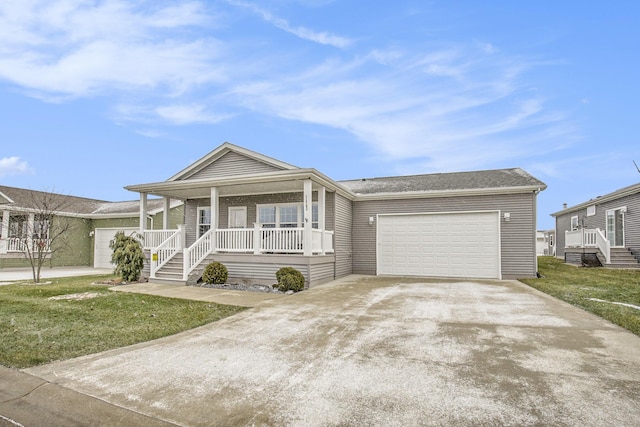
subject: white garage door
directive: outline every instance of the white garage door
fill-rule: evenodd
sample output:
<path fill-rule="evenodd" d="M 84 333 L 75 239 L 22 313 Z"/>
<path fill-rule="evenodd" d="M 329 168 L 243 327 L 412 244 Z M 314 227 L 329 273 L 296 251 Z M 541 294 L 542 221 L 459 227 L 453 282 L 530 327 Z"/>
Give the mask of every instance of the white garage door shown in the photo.
<path fill-rule="evenodd" d="M 380 215 L 378 220 L 377 243 L 377 274 L 443 277 L 500 278 L 500 251 L 499 212 L 472 212 L 466 213 L 387 215 Z"/>
<path fill-rule="evenodd" d="M 94 252 L 94 268 L 113 268 L 113 264 L 111 264 L 111 259 L 112 251 L 109 247 L 110 242 L 118 231 L 123 231 L 127 234 L 138 229 L 137 227 L 126 227 L 122 228 L 99 228 L 95 229 Z"/>

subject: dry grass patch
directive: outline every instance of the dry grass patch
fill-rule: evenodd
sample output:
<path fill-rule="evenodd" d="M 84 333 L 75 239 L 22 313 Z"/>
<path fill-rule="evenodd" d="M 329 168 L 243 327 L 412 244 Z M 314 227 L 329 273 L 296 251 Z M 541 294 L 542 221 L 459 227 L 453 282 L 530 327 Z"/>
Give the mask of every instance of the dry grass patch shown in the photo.
<path fill-rule="evenodd" d="M 52 279 L 50 285 L 18 284 L 0 286 L 0 364 L 11 367 L 23 368 L 58 360 L 66 359 L 120 347 L 163 337 L 222 319 L 246 308 L 203 302 L 111 291 L 108 285 L 94 284 L 99 280 L 104 280 L 107 276 L 86 276 L 68 278 Z"/>
<path fill-rule="evenodd" d="M 539 257 L 539 272 L 545 277 L 538 279 L 521 279 L 522 282 L 539 290 L 604 318 L 640 336 L 640 270 L 632 270 L 577 267 L 565 264 L 561 260 L 550 257 Z"/>

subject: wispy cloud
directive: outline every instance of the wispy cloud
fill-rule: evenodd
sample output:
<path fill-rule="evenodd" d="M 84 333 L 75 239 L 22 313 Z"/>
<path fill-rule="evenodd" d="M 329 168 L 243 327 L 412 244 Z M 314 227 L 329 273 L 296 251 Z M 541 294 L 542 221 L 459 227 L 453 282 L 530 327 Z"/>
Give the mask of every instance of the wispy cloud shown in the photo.
<path fill-rule="evenodd" d="M 571 131 L 560 126 L 565 116 L 548 110 L 542 97 L 521 82 L 528 65 L 524 62 L 490 52 L 485 47 L 458 46 L 425 55 L 393 51 L 388 56 L 378 50 L 368 57 L 372 62 L 384 58 L 387 66 L 381 70 L 360 59 L 354 61 L 358 64 L 340 64 L 331 70 L 321 64 L 323 79 L 300 81 L 298 76 L 238 86 L 235 91 L 239 101 L 248 108 L 289 119 L 329 126 L 345 130 L 374 147 L 381 157 L 394 160 L 411 159 L 422 170 L 447 170 L 475 167 L 534 154 L 538 150 L 550 149 Z M 550 129 L 555 129 L 558 137 L 543 139 Z"/>
<path fill-rule="evenodd" d="M 205 14 L 200 3 L 187 2 L 153 8 L 137 6 L 130 2 L 115 0 L 88 3 L 80 0 L 58 1 L 45 1 L 33 0 L 21 2 L 3 2 L 0 6 L 0 37 L 3 41 L 0 51 L 0 77 L 32 91 L 56 97 L 80 97 L 98 94 L 115 88 L 121 90 L 165 88 L 169 93 L 180 93 L 194 86 L 224 79 L 225 70 L 213 61 L 220 55 L 220 44 L 210 37 L 188 38 L 181 35 L 180 30 L 211 23 L 212 16 Z"/>
<path fill-rule="evenodd" d="M 270 12 L 252 3 L 242 1 L 230 0 L 226 1 L 232 5 L 245 8 L 260 16 L 265 21 L 284 31 L 302 39 L 325 45 L 329 45 L 338 48 L 346 48 L 354 42 L 350 39 L 323 31 L 317 31 L 301 26 L 296 26 L 292 25 L 285 19 L 275 16 Z"/>
<path fill-rule="evenodd" d="M 14 156 L 8 157 L 0 158 L 0 177 L 6 176 L 23 174 L 32 172 L 31 168 L 29 167 L 27 162 L 22 160 L 19 157 Z"/>

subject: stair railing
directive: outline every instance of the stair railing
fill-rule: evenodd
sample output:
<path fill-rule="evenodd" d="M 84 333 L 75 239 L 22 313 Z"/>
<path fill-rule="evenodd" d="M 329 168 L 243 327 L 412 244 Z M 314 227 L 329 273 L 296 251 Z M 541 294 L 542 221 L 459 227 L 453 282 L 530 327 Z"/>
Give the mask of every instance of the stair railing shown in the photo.
<path fill-rule="evenodd" d="M 605 263 L 610 264 L 611 262 L 610 245 L 609 241 L 601 230 L 598 228 L 594 230 L 596 230 L 596 245 L 605 258 Z"/>
<path fill-rule="evenodd" d="M 183 249 L 183 227 L 180 227 L 158 246 L 151 251 L 150 278 L 156 278 L 156 272 L 160 270 L 170 259 Z"/>
<path fill-rule="evenodd" d="M 206 232 L 192 245 L 184 250 L 183 265 L 183 280 L 187 280 L 189 275 L 208 255 L 214 251 L 215 239 L 216 230 L 211 229 Z"/>

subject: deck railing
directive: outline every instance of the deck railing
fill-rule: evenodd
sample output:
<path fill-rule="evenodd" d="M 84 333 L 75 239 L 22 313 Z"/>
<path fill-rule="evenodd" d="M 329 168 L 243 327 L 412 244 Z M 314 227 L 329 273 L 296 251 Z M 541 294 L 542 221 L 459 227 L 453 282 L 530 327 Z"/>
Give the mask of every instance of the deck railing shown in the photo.
<path fill-rule="evenodd" d="M 177 231 L 174 229 L 172 230 L 144 230 L 142 234 L 144 239 L 143 244 L 145 250 L 151 250 L 159 246 L 173 235 Z"/>
<path fill-rule="evenodd" d="M 11 237 L 7 239 L 0 239 L 0 253 L 21 252 L 25 252 L 27 248 L 27 242 L 29 241 L 23 238 L 15 237 Z M 49 248 L 51 243 L 49 240 L 34 239 L 30 241 L 32 245 L 32 250 L 37 250 L 36 244 L 40 244 L 44 248 Z"/>
<path fill-rule="evenodd" d="M 565 248 L 597 248 L 605 258 L 605 263 L 610 264 L 610 243 L 604 234 L 599 228 L 591 229 L 582 228 L 584 229 L 580 229 L 571 231 L 565 231 Z"/>
<path fill-rule="evenodd" d="M 177 230 L 145 230 L 143 234 L 145 239 L 145 249 L 151 249 L 152 257 L 150 276 L 155 279 L 155 273 L 177 253 L 183 250 L 183 279 L 187 280 L 188 276 L 209 254 L 218 252 L 227 253 L 282 254 L 304 254 L 304 228 L 262 228 L 257 226 L 246 229 L 242 228 L 209 230 L 204 234 L 189 247 L 184 247 L 184 227 Z M 333 238 L 334 232 L 312 229 L 312 254 L 334 253 Z M 154 246 L 153 244 L 162 238 L 166 239 Z"/>
<path fill-rule="evenodd" d="M 183 279 L 187 280 L 188 276 L 195 267 L 201 263 L 208 255 L 214 251 L 215 245 L 214 232 L 213 230 L 209 230 L 204 234 L 189 247 L 184 249 L 183 258 Z"/>
<path fill-rule="evenodd" d="M 184 248 L 184 239 L 183 228 L 181 227 L 177 230 L 168 230 L 172 232 L 167 239 L 162 242 L 156 247 L 152 249 L 150 271 L 150 277 L 155 278 L 156 272 L 160 269 L 174 256 Z"/>

